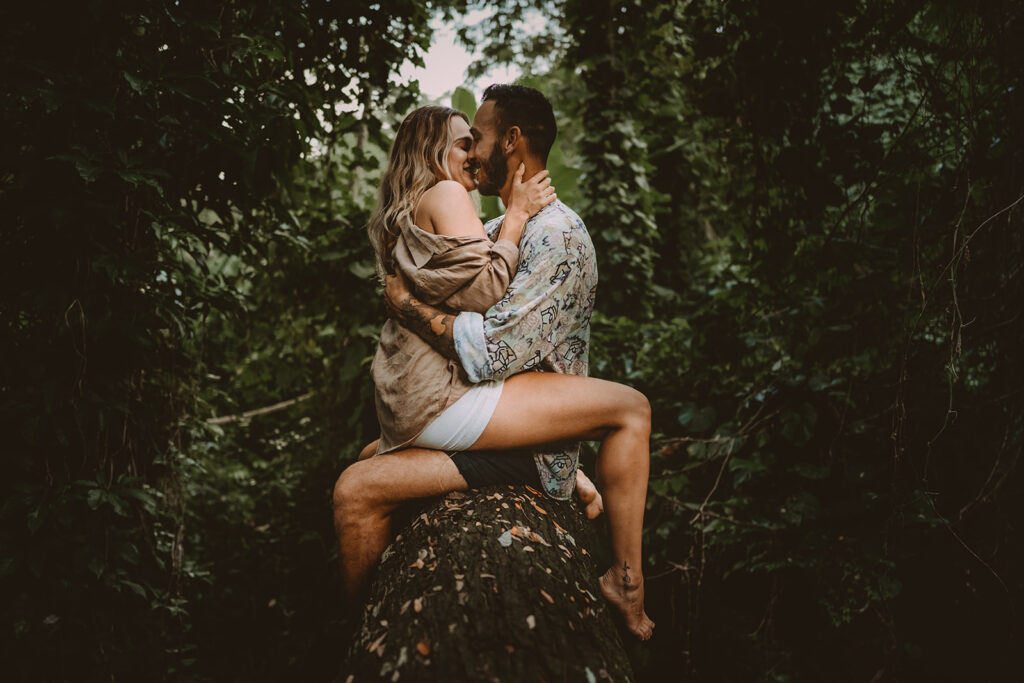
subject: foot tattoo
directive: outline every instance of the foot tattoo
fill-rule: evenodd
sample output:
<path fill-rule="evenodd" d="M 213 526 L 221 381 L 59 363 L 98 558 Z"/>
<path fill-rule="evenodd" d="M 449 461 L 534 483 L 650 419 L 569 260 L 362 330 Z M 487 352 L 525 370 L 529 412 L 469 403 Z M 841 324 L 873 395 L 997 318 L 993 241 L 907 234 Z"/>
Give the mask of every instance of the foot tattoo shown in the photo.
<path fill-rule="evenodd" d="M 604 575 L 599 578 L 599 584 L 604 595 L 611 605 L 616 609 L 629 631 L 640 640 L 647 640 L 653 635 L 654 623 L 646 614 L 644 608 L 644 584 L 642 576 L 630 575 L 630 566 L 625 561 L 620 569 L 610 568 Z M 615 579 L 615 573 L 622 571 L 619 579 Z"/>

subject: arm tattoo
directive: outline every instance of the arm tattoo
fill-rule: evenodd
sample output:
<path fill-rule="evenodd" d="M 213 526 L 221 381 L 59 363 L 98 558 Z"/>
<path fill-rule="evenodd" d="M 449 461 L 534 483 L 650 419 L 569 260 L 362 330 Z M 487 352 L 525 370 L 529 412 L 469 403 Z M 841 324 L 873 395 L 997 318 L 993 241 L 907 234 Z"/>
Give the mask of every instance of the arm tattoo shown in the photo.
<path fill-rule="evenodd" d="M 453 331 L 455 317 L 421 302 L 410 296 L 405 299 L 394 312 L 402 325 L 419 336 L 444 357 L 458 361 L 458 356 L 455 349 Z"/>

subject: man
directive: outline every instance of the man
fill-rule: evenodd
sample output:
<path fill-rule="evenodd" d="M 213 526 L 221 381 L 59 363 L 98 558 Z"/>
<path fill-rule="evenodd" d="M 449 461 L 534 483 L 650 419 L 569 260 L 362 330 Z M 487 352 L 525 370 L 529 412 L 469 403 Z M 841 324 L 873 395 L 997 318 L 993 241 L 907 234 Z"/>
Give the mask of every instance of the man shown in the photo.
<path fill-rule="evenodd" d="M 484 315 L 467 312 L 452 316 L 415 300 L 401 276 L 387 278 L 385 293 L 390 316 L 423 338 L 439 353 L 460 363 L 471 382 L 503 379 L 522 371 L 537 370 L 585 375 L 587 370 L 590 319 L 597 283 L 596 261 L 592 243 L 581 219 L 557 200 L 534 215 L 523 230 L 518 271 L 504 297 Z M 559 500 L 570 497 L 576 483 L 579 443 L 571 443 L 555 451 L 520 454 L 477 452 L 448 454 L 416 447 L 367 458 L 374 451 L 371 447 L 337 479 L 334 494 L 335 525 L 338 533 L 345 594 L 351 600 L 357 598 L 368 574 L 391 539 L 391 514 L 404 501 L 499 483 L 532 483 Z M 514 170 L 523 162 L 527 178 L 543 170 L 557 131 L 550 103 L 536 90 L 516 85 L 492 85 L 486 90 L 473 122 L 474 143 L 469 157 L 478 169 L 478 190 L 485 195 L 498 194 L 508 206 Z M 580 493 L 591 517 L 599 513 L 601 502 L 592 484 L 581 476 Z M 484 226 L 493 239 L 501 225 L 500 217 Z"/>

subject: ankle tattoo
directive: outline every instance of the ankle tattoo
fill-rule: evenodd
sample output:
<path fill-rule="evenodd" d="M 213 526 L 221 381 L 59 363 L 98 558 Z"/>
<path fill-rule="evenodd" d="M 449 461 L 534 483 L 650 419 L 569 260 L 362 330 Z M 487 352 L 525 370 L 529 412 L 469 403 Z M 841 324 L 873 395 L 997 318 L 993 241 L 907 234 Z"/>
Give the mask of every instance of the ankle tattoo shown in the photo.
<path fill-rule="evenodd" d="M 629 575 L 629 570 L 630 568 L 627 562 L 624 561 L 623 566 L 623 583 L 627 585 L 631 583 L 631 579 Z"/>

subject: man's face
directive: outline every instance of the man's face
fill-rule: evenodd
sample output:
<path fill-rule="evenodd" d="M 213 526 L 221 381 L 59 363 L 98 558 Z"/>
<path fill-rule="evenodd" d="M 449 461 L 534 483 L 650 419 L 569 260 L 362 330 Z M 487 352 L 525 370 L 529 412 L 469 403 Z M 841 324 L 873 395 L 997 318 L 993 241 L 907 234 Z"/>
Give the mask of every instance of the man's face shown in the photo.
<path fill-rule="evenodd" d="M 502 151 L 498 131 L 494 101 L 486 101 L 477 110 L 471 131 L 474 139 L 468 158 L 480 168 L 477 177 L 477 189 L 483 195 L 497 195 L 506 183 L 508 172 L 507 158 Z"/>

